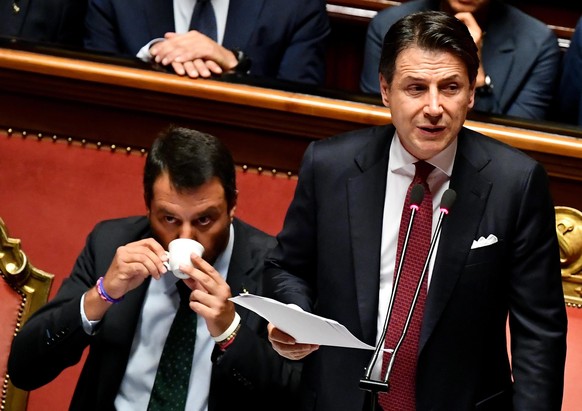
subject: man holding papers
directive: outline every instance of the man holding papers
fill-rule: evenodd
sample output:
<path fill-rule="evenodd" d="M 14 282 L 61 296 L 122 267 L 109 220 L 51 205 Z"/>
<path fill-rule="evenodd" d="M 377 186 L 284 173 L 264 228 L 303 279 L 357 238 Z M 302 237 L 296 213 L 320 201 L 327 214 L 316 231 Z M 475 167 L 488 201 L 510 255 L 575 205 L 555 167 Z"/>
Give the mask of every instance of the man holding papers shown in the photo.
<path fill-rule="evenodd" d="M 339 322 L 364 343 L 375 345 L 381 338 L 388 307 L 392 306 L 385 347 L 393 349 L 404 327 L 405 335 L 390 375 L 388 392 L 378 394 L 378 402 L 384 411 L 561 410 L 565 353 L 566 317 L 562 291 L 553 206 L 543 166 L 517 150 L 463 127 L 467 112 L 473 107 L 478 60 L 476 47 L 466 26 L 450 15 L 432 11 L 409 15 L 393 25 L 385 37 L 379 75 L 384 104 L 391 109 L 393 125 L 368 128 L 312 143 L 305 153 L 295 194 L 276 247 L 267 260 L 266 279 L 269 296 L 285 304 L 294 303 L 306 311 Z M 271 324 L 269 337 L 275 349 L 287 359 L 306 358 L 302 380 L 302 410 L 343 411 L 374 409 L 375 397 L 359 387 L 373 352 L 369 350 L 301 344 Z M 391 357 L 381 353 L 371 376 L 378 380 Z M 444 206 L 448 190 L 456 191 L 456 203 Z M 508 352 L 506 329 L 508 317 L 512 352 Z M 438 226 L 442 228 L 440 237 L 433 239 Z M 412 214 L 414 218 L 410 231 L 406 229 Z"/>

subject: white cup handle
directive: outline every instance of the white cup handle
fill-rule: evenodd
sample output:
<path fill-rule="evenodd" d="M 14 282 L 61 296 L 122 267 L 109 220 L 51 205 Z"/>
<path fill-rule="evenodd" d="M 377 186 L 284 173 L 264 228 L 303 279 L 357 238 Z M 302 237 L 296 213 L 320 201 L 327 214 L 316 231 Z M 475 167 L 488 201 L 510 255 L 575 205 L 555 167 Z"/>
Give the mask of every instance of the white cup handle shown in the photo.
<path fill-rule="evenodd" d="M 163 264 L 167 271 L 168 272 L 172 271 L 170 265 L 169 261 L 164 261 Z M 169 252 L 167 251 L 165 251 L 166 256 L 169 258 Z"/>

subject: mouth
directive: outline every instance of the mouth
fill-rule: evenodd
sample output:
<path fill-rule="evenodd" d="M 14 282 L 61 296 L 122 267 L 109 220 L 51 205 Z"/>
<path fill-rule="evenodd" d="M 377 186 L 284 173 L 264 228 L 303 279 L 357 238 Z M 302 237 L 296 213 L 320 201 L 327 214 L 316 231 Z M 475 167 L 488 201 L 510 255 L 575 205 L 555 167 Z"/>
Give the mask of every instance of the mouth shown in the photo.
<path fill-rule="evenodd" d="M 431 135 L 435 135 L 440 133 L 444 131 L 446 128 L 445 126 L 432 126 L 428 125 L 430 126 L 418 126 L 419 129 L 424 133 Z"/>

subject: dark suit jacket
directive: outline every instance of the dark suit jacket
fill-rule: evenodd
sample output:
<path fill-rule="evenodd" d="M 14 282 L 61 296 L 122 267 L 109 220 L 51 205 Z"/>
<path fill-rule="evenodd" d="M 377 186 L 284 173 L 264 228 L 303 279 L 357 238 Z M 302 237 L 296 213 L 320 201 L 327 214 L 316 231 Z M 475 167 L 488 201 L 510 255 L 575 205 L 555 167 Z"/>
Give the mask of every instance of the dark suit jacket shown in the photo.
<path fill-rule="evenodd" d="M 84 19 L 87 3 L 82 0 L 21 0 L 17 2 L 20 9 L 18 13 L 13 12 L 13 0 L 0 0 L 0 36 L 7 36 L 20 38 L 31 41 L 81 47 L 83 43 Z"/>
<path fill-rule="evenodd" d="M 324 2 L 320 0 L 231 0 L 229 7 L 223 46 L 230 49 L 238 48 L 253 60 L 250 72 L 253 75 L 314 84 L 321 84 L 324 79 L 324 41 L 329 32 L 329 24 Z M 156 0 L 90 0 L 86 19 L 87 31 L 85 42 L 87 48 L 133 56 L 152 39 L 163 37 L 165 33 L 175 31 L 172 4 Z"/>
<path fill-rule="evenodd" d="M 492 78 L 493 92 L 487 96 L 477 95 L 474 110 L 497 114 L 502 114 L 531 119 L 545 119 L 554 95 L 559 73 L 560 53 L 556 37 L 546 25 L 514 7 L 495 0 L 491 0 L 489 24 L 481 29 L 485 32 L 482 54 L 484 70 Z M 377 14 L 368 27 L 361 83 L 361 90 L 370 93 L 379 93 L 378 69 L 384 35 L 398 19 L 414 12 L 439 9 L 440 0 L 417 0 L 404 3 L 400 6 L 387 8 Z"/>
<path fill-rule="evenodd" d="M 51 381 L 65 368 L 78 362 L 85 348 L 89 346 L 89 354 L 81 374 L 71 405 L 71 410 L 112 410 L 114 400 L 124 373 L 148 282 L 127 294 L 123 302 L 113 306 L 102 320 L 97 333 L 91 337 L 83 331 L 79 307 L 82 294 L 96 283 L 98 277 L 105 274 L 118 246 L 152 236 L 148 221 L 144 216 L 101 222 L 90 235 L 70 277 L 65 280 L 56 297 L 32 316 L 14 340 L 9 361 L 10 376 L 15 385 L 26 390 L 34 389 Z M 275 353 L 266 339 L 266 324 L 259 316 L 237 306 L 243 324 L 233 344 L 223 353 L 217 348 L 214 352 L 209 404 L 210 411 L 236 409 L 269 410 L 274 402 L 295 411 L 293 399 L 285 388 L 298 380 L 298 364 L 285 361 Z M 273 246 L 274 238 L 236 219 L 234 223 L 235 239 L 227 280 L 234 296 L 245 289 L 253 293 L 262 293 L 261 279 L 264 257 L 268 249 Z"/>
<path fill-rule="evenodd" d="M 578 125 L 582 125 L 582 29 L 582 18 L 580 18 L 577 25 L 569 47 L 565 56 L 562 77 L 558 97 L 560 108 L 560 119 L 566 121 L 571 122 Z"/>
<path fill-rule="evenodd" d="M 505 410 L 516 410 L 558 411 L 561 404 L 565 355 L 566 318 L 562 290 L 554 214 L 545 172 L 539 164 L 515 149 L 464 128 L 460 134 L 450 186 L 457 194 L 457 200 L 443 226 L 426 304 L 421 333 L 417 374 L 417 409 L 422 411 Z M 265 292 L 286 303 L 294 302 L 306 310 L 341 322 L 358 338 L 373 345 L 376 340 L 382 222 L 390 142 L 395 131 L 392 125 L 356 131 L 313 143 L 307 149 L 300 172 L 297 189 L 275 248 L 267 260 Z M 307 358 L 303 374 L 303 410 L 362 410 L 366 394 L 357 387 L 371 356 L 370 351 L 322 347 Z M 473 240 L 495 234 L 500 242 L 488 247 L 471 249 Z M 509 313 L 514 384 L 506 344 L 506 322 Z"/>

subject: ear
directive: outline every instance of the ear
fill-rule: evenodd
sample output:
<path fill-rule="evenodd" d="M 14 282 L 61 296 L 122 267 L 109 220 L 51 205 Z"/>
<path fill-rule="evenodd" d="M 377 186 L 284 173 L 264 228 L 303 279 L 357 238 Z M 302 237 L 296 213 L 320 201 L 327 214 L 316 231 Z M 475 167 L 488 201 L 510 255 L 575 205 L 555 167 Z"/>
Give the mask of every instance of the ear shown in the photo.
<path fill-rule="evenodd" d="M 476 83 L 475 80 L 471 85 L 470 90 L 470 94 L 468 104 L 468 109 L 470 110 L 473 108 L 475 101 L 476 86 L 475 88 Z"/>
<path fill-rule="evenodd" d="M 384 106 L 389 107 L 390 107 L 390 86 L 387 81 L 384 77 L 380 72 L 379 76 L 380 90 Z"/>
<path fill-rule="evenodd" d="M 237 206 L 238 195 L 239 193 L 237 189 L 235 192 L 235 196 L 233 202 L 233 204 L 230 210 L 229 211 L 229 216 L 232 223 L 233 220 L 235 215 L 235 211 Z"/>

